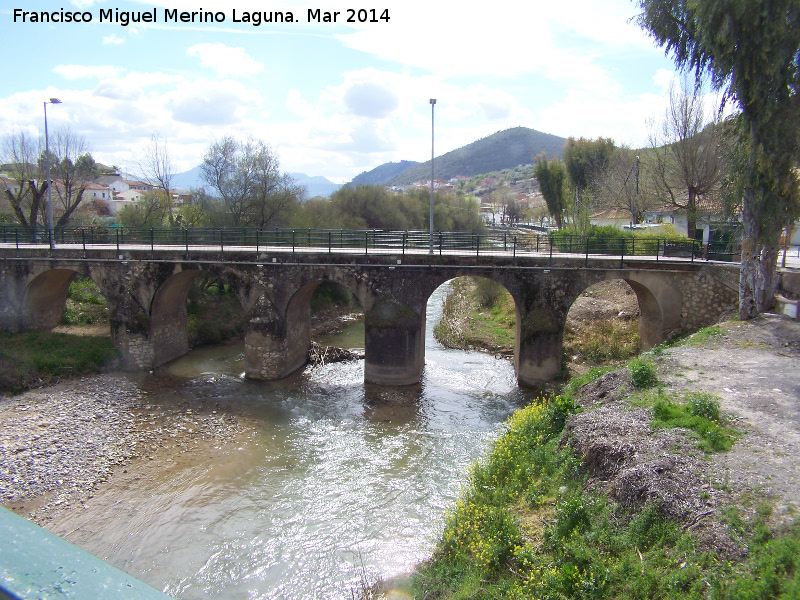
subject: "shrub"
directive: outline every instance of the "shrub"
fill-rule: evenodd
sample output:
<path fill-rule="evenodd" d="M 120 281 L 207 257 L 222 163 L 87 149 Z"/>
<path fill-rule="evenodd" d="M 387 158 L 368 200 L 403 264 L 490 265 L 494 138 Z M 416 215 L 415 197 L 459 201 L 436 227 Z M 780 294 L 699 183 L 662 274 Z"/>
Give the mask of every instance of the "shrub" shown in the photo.
<path fill-rule="evenodd" d="M 720 422 L 720 403 L 718 399 L 715 395 L 707 393 L 698 392 L 690 395 L 689 400 L 690 411 L 692 416 L 700 416 L 716 422 Z"/>
<path fill-rule="evenodd" d="M 640 358 L 632 359 L 628 364 L 631 384 L 637 388 L 644 389 L 655 386 L 658 382 L 656 371 L 652 363 Z"/>

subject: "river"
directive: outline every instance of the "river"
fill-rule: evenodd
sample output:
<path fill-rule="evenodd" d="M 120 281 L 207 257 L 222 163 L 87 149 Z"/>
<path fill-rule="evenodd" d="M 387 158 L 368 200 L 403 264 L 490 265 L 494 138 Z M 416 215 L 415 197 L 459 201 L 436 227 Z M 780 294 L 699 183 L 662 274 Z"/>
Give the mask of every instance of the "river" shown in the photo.
<path fill-rule="evenodd" d="M 169 365 L 175 387 L 148 392 L 156 404 L 158 394 L 201 395 L 233 407 L 253 425 L 253 433 L 235 445 L 214 448 L 196 462 L 174 465 L 142 479 L 128 490 L 124 501 L 107 502 L 105 510 L 91 518 L 103 527 L 77 529 L 67 539 L 177 598 L 274 599 L 349 598 L 363 576 L 372 581 L 405 573 L 429 554 L 444 512 L 457 496 L 468 466 L 481 455 L 498 426 L 513 410 L 531 400 L 529 395 L 518 388 L 511 363 L 482 353 L 447 350 L 434 341 L 432 330 L 447 292 L 447 284 L 433 294 L 428 305 L 424 377 L 420 385 L 401 389 L 364 386 L 362 360 L 310 368 L 281 382 L 258 383 L 243 380 L 243 345 L 198 349 Z M 353 323 L 340 333 L 317 341 L 352 349 L 364 348 L 363 323 Z"/>

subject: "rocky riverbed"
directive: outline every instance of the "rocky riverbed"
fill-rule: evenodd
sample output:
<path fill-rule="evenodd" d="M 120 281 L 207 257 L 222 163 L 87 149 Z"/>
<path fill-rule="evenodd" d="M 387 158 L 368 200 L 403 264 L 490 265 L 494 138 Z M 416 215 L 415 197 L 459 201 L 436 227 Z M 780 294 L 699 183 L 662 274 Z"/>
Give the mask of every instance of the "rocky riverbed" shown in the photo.
<path fill-rule="evenodd" d="M 67 509 L 80 509 L 115 472 L 121 474 L 154 460 L 161 464 L 182 459 L 193 453 L 234 440 L 248 430 L 241 419 L 220 407 L 201 399 L 191 404 L 180 398 L 171 404 L 151 404 L 147 393 L 131 377 L 120 374 L 108 374 L 84 378 L 0 400 L 0 495 L 4 506 L 42 525 L 53 519 L 56 514 Z"/>

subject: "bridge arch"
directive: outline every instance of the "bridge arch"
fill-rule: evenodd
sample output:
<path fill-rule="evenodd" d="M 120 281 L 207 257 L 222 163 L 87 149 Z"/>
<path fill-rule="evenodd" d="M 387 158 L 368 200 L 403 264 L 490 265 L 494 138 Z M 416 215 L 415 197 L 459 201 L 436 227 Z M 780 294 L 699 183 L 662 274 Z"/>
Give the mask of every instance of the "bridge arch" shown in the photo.
<path fill-rule="evenodd" d="M 40 330 L 47 330 L 51 329 L 59 324 L 64 314 L 69 286 L 77 272 L 71 269 L 58 268 L 44 271 L 33 277 L 26 287 L 22 301 L 22 319 L 24 328 Z"/>

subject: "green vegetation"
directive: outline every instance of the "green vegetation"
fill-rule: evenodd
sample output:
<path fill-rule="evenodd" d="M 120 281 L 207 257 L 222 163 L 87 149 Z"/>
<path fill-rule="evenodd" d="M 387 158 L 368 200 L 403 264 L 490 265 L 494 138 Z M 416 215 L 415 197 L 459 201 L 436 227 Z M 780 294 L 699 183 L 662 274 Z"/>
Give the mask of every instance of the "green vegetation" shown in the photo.
<path fill-rule="evenodd" d="M 630 255 L 639 254 L 643 255 L 659 253 L 663 253 L 665 240 L 672 242 L 689 244 L 690 240 L 676 232 L 670 224 L 659 227 L 657 231 L 625 231 L 613 226 L 599 226 L 589 225 L 582 231 L 577 228 L 567 228 L 556 231 L 550 232 L 550 241 L 553 246 L 563 252 L 581 252 L 586 250 L 587 242 L 590 252 L 597 253 L 606 251 L 613 254 L 621 252 L 623 241 L 625 245 L 625 253 Z"/>
<path fill-rule="evenodd" d="M 655 386 L 658 382 L 657 375 L 653 363 L 641 357 L 637 357 L 628 362 L 628 366 L 631 384 L 635 387 L 641 389 L 649 388 Z"/>
<path fill-rule="evenodd" d="M 417 599 L 526 599 L 541 598 L 618 599 L 705 598 L 736 599 L 797 598 L 800 589 L 800 524 L 781 531 L 771 531 L 768 525 L 769 507 L 761 507 L 756 517 L 745 521 L 735 509 L 728 510 L 728 524 L 738 544 L 750 550 L 744 560 L 717 554 L 685 528 L 664 515 L 655 501 L 636 512 L 627 511 L 605 496 L 585 491 L 580 461 L 559 444 L 566 417 L 577 409 L 570 395 L 540 399 L 510 416 L 504 434 L 493 443 L 487 456 L 473 467 L 466 485 L 454 507 L 448 513 L 432 558 L 411 577 L 409 589 Z M 697 396 L 686 402 L 697 418 L 708 420 L 716 414 L 713 398 Z M 603 374 L 598 370 L 585 377 L 596 378 Z M 577 383 L 570 382 L 566 389 L 576 388 Z"/>
<path fill-rule="evenodd" d="M 116 367 L 118 354 L 111 344 L 110 338 L 97 336 L 78 336 L 48 332 L 29 331 L 21 333 L 0 332 L 0 390 L 18 393 L 29 388 L 52 383 L 63 378 L 100 372 L 107 369 Z"/>
<path fill-rule="evenodd" d="M 699 448 L 707 452 L 717 452 L 730 450 L 734 441 L 739 437 L 736 430 L 726 425 L 720 413 L 720 401 L 715 395 L 703 392 L 690 392 L 684 395 L 681 401 L 676 401 L 660 390 L 648 396 L 644 396 L 647 400 L 639 399 L 637 403 L 652 403 L 653 419 L 651 426 L 655 429 L 680 427 L 694 431 L 700 438 Z"/>
<path fill-rule="evenodd" d="M 562 154 L 565 139 L 557 136 L 522 127 L 516 127 L 498 132 L 435 158 L 435 178 L 445 180 L 461 175 L 470 177 L 483 173 L 513 168 L 518 165 L 530 163 L 532 156 L 544 152 L 549 156 Z M 409 184 L 419 180 L 429 180 L 431 171 L 430 160 L 406 170 L 390 182 L 396 185 Z"/>
<path fill-rule="evenodd" d="M 577 356 L 596 363 L 608 361 L 624 360 L 638 353 L 639 347 L 638 325 L 637 320 L 598 319 L 585 324 L 568 320 L 564 331 L 564 351 L 567 356 Z"/>
<path fill-rule="evenodd" d="M 67 325 L 89 325 L 108 321 L 108 305 L 99 288 L 93 280 L 84 276 L 76 275 L 70 284 L 67 294 L 67 300 L 62 322 Z"/>
<path fill-rule="evenodd" d="M 209 276 L 201 275 L 194 280 L 189 292 L 187 302 L 187 326 L 190 346 L 194 347 L 206 344 L 215 344 L 240 336 L 244 330 L 244 318 L 238 299 L 230 286 Z"/>
<path fill-rule="evenodd" d="M 698 346 L 704 345 L 725 335 L 722 329 L 719 325 L 705 327 L 700 329 L 685 339 L 683 343 L 687 345 Z"/>
<path fill-rule="evenodd" d="M 295 208 L 288 224 L 294 227 L 360 229 L 425 230 L 429 227 L 430 195 L 428 190 L 414 189 L 401 193 L 394 193 L 380 186 L 360 185 L 356 187 L 343 187 L 328 199 L 315 199 Z M 480 232 L 483 228 L 479 204 L 475 199 L 437 191 L 434 195 L 434 228 L 440 231 L 459 231 Z"/>
<path fill-rule="evenodd" d="M 516 311 L 513 299 L 503 286 L 491 280 L 483 278 L 462 277 L 452 281 L 453 291 L 444 302 L 443 317 L 434 329 L 435 338 L 445 346 L 453 348 L 479 348 L 494 352 L 511 352 L 514 346 L 516 325 Z"/>

